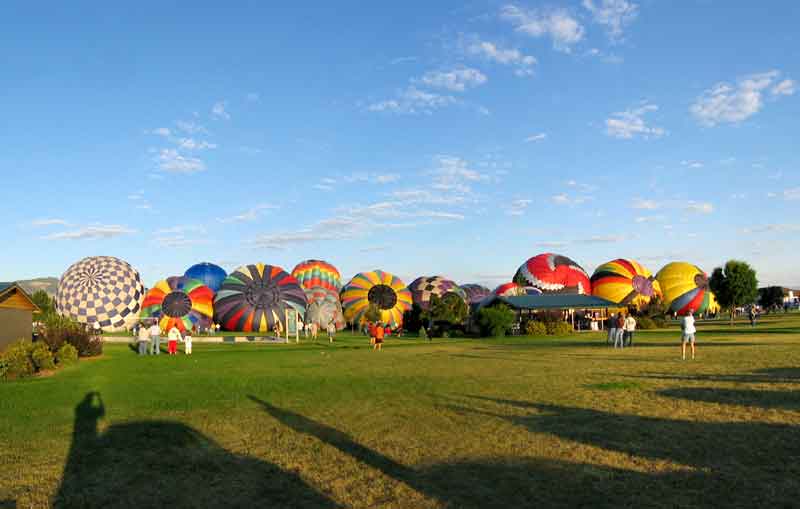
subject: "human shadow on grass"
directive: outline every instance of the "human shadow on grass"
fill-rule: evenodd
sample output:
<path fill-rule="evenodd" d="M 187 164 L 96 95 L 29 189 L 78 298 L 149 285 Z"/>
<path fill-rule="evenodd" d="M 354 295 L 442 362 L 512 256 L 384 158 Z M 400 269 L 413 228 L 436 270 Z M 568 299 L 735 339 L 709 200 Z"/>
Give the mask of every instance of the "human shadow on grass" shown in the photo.
<path fill-rule="evenodd" d="M 452 407 L 456 411 L 475 413 L 489 417 L 503 419 L 537 433 L 547 433 L 563 439 L 654 461 L 666 461 L 693 468 L 699 477 L 693 477 L 686 489 L 697 490 L 697 496 L 709 497 L 702 503 L 722 507 L 792 507 L 800 496 L 799 467 L 796 459 L 800 454 L 799 428 L 791 425 L 752 422 L 711 422 L 689 421 L 610 413 L 592 409 L 472 396 L 473 400 L 492 404 L 494 410 Z M 501 410 L 497 406 L 514 408 L 513 415 Z M 674 495 L 685 487 L 674 486 Z M 700 479 L 700 485 L 693 484 Z"/>
<path fill-rule="evenodd" d="M 512 457 L 508 458 L 496 457 L 436 464 L 419 468 L 413 468 L 359 443 L 347 434 L 337 429 L 286 409 L 279 408 L 254 396 L 248 396 L 270 415 L 295 432 L 313 437 L 367 466 L 374 469 L 447 507 L 462 508 L 557 507 L 606 507 L 610 508 L 650 506 L 663 503 L 667 496 L 679 506 L 692 505 L 696 497 L 703 494 L 705 476 L 696 472 L 680 471 L 661 474 L 648 474 L 621 469 L 541 458 Z M 408 501 L 394 500 L 392 505 L 413 507 Z"/>
<path fill-rule="evenodd" d="M 753 390 L 737 389 L 726 389 L 715 387 L 706 387 L 704 388 L 678 388 L 661 390 L 656 393 L 662 396 L 699 402 L 758 407 L 769 409 L 800 410 L 800 394 L 796 391 Z"/>
<path fill-rule="evenodd" d="M 111 426 L 102 433 L 98 427 L 106 411 L 99 393 L 90 392 L 76 407 L 72 442 L 60 486 L 53 502 L 54 507 L 70 508 L 147 507 L 304 507 L 330 508 L 338 506 L 294 474 L 267 462 L 229 452 L 201 433 L 178 422 L 162 421 L 143 421 Z"/>
<path fill-rule="evenodd" d="M 751 383 L 772 383 L 787 384 L 800 383 L 800 368 L 789 367 L 787 368 L 768 368 L 756 370 L 749 373 L 733 374 L 729 375 L 725 374 L 704 374 L 678 375 L 670 373 L 649 373 L 638 375 L 622 374 L 616 375 L 625 378 L 636 378 L 666 380 L 695 381 L 722 382 Z"/>

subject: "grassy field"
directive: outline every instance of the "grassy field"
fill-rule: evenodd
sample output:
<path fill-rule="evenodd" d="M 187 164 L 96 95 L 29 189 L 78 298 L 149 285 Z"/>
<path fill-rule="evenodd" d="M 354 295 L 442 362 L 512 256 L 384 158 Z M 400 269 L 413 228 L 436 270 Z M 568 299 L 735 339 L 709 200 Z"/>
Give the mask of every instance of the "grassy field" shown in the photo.
<path fill-rule="evenodd" d="M 381 353 L 371 351 L 363 338 L 341 336 L 336 344 L 264 345 L 195 345 L 194 356 L 138 358 L 126 345 L 108 345 L 103 358 L 85 361 L 49 377 L 0 384 L 0 507 L 392 507 L 415 508 L 454 507 L 798 507 L 800 495 L 800 315 L 768 317 L 755 330 L 746 325 L 700 324 L 697 361 L 681 361 L 677 329 L 637 333 L 633 349 L 610 350 L 599 332 L 555 339 L 533 338 L 433 341 L 389 340 Z"/>

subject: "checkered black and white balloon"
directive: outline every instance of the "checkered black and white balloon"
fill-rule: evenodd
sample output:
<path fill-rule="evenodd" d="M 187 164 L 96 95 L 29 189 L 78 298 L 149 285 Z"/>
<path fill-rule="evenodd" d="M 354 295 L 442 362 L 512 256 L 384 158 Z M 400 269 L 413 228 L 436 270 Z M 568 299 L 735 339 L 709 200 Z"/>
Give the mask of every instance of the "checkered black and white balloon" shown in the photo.
<path fill-rule="evenodd" d="M 65 272 L 59 283 L 56 300 L 57 309 L 60 314 L 82 323 L 93 325 L 96 321 L 104 331 L 110 331 L 126 329 L 134 324 L 138 318 L 145 292 L 139 273 L 128 262 L 112 257 L 101 256 L 85 258 L 74 264 Z"/>

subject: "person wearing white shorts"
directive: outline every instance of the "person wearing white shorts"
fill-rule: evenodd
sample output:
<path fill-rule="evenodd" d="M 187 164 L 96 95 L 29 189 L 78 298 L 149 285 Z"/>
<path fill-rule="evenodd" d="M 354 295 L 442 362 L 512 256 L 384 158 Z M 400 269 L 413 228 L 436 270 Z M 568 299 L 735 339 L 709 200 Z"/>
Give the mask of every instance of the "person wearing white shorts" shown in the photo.
<path fill-rule="evenodd" d="M 687 313 L 683 318 L 681 323 L 682 335 L 682 359 L 686 360 L 686 350 L 687 342 L 690 346 L 691 352 L 691 359 L 695 360 L 695 337 L 696 331 L 695 322 L 693 314 L 693 309 L 689 309 Z"/>

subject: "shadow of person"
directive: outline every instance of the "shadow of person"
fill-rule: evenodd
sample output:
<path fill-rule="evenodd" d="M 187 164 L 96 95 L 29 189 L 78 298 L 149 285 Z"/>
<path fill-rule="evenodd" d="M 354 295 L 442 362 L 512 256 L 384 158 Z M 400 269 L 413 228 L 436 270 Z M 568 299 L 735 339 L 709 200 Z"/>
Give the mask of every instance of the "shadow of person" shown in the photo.
<path fill-rule="evenodd" d="M 798 427 L 784 424 L 752 422 L 712 422 L 690 421 L 611 413 L 590 409 L 472 396 L 473 399 L 534 412 L 528 415 L 509 415 L 500 412 L 453 407 L 457 411 L 472 412 L 507 420 L 535 432 L 548 433 L 564 439 L 655 461 L 669 461 L 679 467 L 689 467 L 706 474 L 703 484 L 709 493 L 715 493 L 714 506 L 772 506 L 791 507 L 800 497 L 800 485 L 796 480 L 800 470 L 796 461 L 800 454 Z"/>
<path fill-rule="evenodd" d="M 53 502 L 54 507 L 104 508 L 109 507 L 304 507 L 330 508 L 339 506 L 295 475 L 267 462 L 229 452 L 201 433 L 180 423 L 167 421 L 145 421 L 113 425 L 103 432 L 99 430 L 100 419 L 105 415 L 105 407 L 99 393 L 87 393 L 76 407 L 72 442 L 60 486 Z"/>
<path fill-rule="evenodd" d="M 248 398 L 260 405 L 268 414 L 296 432 L 311 436 L 370 467 L 375 469 L 448 507 L 462 508 L 555 507 L 591 507 L 652 506 L 668 497 L 681 506 L 691 505 L 695 493 L 702 492 L 705 476 L 701 473 L 685 471 L 651 474 L 580 463 L 541 458 L 479 458 L 474 460 L 430 465 L 417 469 L 402 464 L 357 442 L 347 434 L 332 427 L 291 411 L 280 408 L 253 396 Z M 402 500 L 387 501 L 388 505 L 403 507 L 411 505 Z M 687 488 L 686 494 L 676 492 L 673 488 L 678 485 Z"/>
<path fill-rule="evenodd" d="M 727 389 L 716 387 L 684 387 L 660 390 L 656 393 L 662 396 L 700 402 L 757 407 L 768 409 L 800 410 L 800 394 L 796 391 L 755 390 L 751 389 Z"/>

